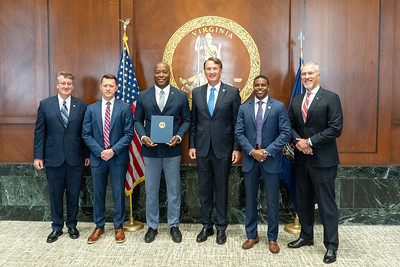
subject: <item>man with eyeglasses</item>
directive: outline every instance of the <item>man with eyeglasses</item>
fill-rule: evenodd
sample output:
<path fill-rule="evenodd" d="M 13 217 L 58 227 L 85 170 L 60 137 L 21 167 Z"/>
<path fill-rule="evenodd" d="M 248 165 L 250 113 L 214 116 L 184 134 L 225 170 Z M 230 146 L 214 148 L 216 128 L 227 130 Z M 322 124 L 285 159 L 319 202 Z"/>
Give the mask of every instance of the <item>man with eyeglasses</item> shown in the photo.
<path fill-rule="evenodd" d="M 85 146 L 81 136 L 83 120 L 87 105 L 85 102 L 80 99 L 71 96 L 74 86 L 74 78 L 73 74 L 67 71 L 60 71 L 57 76 L 57 83 L 58 95 L 44 99 L 40 102 L 35 126 L 34 141 L 34 165 L 36 169 L 41 170 L 45 167 L 49 190 L 52 225 L 53 230 L 47 238 L 47 243 L 52 243 L 57 240 L 59 236 L 63 234 L 64 221 L 63 210 L 63 199 L 65 190 L 67 205 L 67 214 L 66 223 L 70 239 L 77 239 L 79 236 L 79 232 L 76 227 L 77 223 L 78 206 L 81 181 L 83 174 L 84 166 L 89 166 L 89 151 Z"/>

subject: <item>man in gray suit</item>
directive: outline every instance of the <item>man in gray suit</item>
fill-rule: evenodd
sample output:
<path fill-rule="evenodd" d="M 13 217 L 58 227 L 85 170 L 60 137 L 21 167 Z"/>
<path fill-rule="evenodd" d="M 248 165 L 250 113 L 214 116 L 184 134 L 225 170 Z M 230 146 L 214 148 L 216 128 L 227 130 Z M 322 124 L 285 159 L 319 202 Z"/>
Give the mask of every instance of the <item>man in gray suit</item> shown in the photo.
<path fill-rule="evenodd" d="M 58 95 L 42 100 L 38 109 L 37 119 L 35 127 L 34 142 L 34 165 L 36 169 L 41 170 L 46 166 L 46 173 L 49 189 L 50 202 L 52 225 L 53 230 L 47 239 L 48 244 L 56 241 L 63 232 L 64 219 L 63 216 L 63 200 L 64 192 L 66 193 L 67 207 L 67 215 L 66 224 L 70 238 L 75 239 L 79 237 L 79 232 L 76 227 L 79 202 L 79 198 L 80 188 L 84 167 L 89 165 L 89 153 L 83 142 L 81 135 L 82 129 L 82 124 L 87 105 L 85 102 L 70 95 L 74 89 L 74 78 L 73 74 L 67 71 L 60 71 L 57 76 L 57 83 Z"/>
<path fill-rule="evenodd" d="M 159 216 L 159 191 L 162 170 L 164 172 L 167 190 L 168 206 L 168 213 L 167 218 L 171 236 L 174 242 L 179 243 L 183 240 L 179 227 L 180 207 L 181 203 L 180 184 L 180 165 L 182 150 L 182 146 L 181 142 L 184 135 L 188 130 L 190 125 L 190 113 L 188 100 L 185 93 L 169 84 L 170 78 L 170 68 L 167 63 L 162 62 L 155 64 L 154 71 L 154 77 L 155 85 L 140 93 L 137 102 L 135 113 L 135 129 L 143 144 L 141 151 L 144 160 L 146 183 L 145 181 L 146 193 L 146 221 L 148 226 L 148 230 L 144 239 L 146 243 L 151 243 L 155 238 L 158 232 Z M 173 116 L 173 136 L 169 143 L 153 143 L 150 136 L 152 115 L 165 116 Z"/>
<path fill-rule="evenodd" d="M 319 84 L 320 72 L 317 64 L 310 62 L 304 64 L 301 68 L 301 76 L 302 82 L 307 92 L 294 98 L 289 109 L 292 131 L 292 142 L 296 145 L 295 156 L 297 199 L 297 210 L 301 225 L 300 238 L 288 244 L 288 248 L 298 248 L 305 245 L 310 246 L 314 244 L 314 239 L 313 227 L 315 219 L 314 214 L 314 202 L 316 198 L 324 230 L 324 244 L 327 250 L 323 260 L 324 264 L 336 261 L 336 252 L 339 246 L 338 235 L 338 212 L 335 200 L 335 181 L 339 160 L 336 139 L 341 135 L 343 124 L 343 115 L 339 96 L 331 91 L 321 88 Z"/>
<path fill-rule="evenodd" d="M 232 163 L 237 163 L 240 158 L 240 147 L 236 141 L 234 133 L 237 115 L 241 100 L 238 88 L 223 83 L 219 80 L 222 74 L 222 63 L 218 58 L 210 57 L 204 63 L 204 72 L 207 79 L 208 83 L 193 90 L 192 97 L 192 108 L 190 132 L 189 147 L 189 157 L 197 160 L 198 167 L 199 191 L 203 228 L 196 238 L 198 243 L 206 241 L 208 236 L 214 235 L 213 227 L 214 223 L 211 219 L 211 215 L 214 204 L 214 191 L 215 193 L 215 201 L 217 220 L 215 224 L 217 231 L 216 243 L 223 244 L 227 241 L 225 231 L 228 224 L 227 218 L 228 198 L 228 180 Z"/>

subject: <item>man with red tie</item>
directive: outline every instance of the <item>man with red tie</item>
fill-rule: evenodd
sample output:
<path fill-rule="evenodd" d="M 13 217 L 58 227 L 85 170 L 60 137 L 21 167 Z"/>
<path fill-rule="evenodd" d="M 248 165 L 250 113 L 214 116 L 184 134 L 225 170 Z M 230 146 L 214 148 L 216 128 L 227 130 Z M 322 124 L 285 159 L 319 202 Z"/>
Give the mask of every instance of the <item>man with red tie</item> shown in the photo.
<path fill-rule="evenodd" d="M 288 248 L 299 248 L 306 245 L 310 246 L 314 244 L 314 235 L 313 228 L 315 219 L 314 214 L 314 200 L 317 200 L 320 215 L 324 229 L 324 244 L 327 250 L 323 259 L 324 264 L 336 261 L 336 254 L 339 245 L 338 234 L 338 212 L 335 200 L 335 181 L 339 160 L 336 139 L 341 135 L 343 124 L 343 115 L 339 96 L 334 92 L 321 88 L 319 84 L 320 72 L 317 64 L 308 61 L 301 68 L 301 76 L 302 82 L 307 92 L 294 98 L 289 109 L 292 131 L 292 142 L 296 145 L 295 156 L 297 199 L 297 210 L 301 225 L 300 238 L 288 244 Z"/>
<path fill-rule="evenodd" d="M 133 120 L 132 111 L 130 105 L 114 98 L 118 88 L 116 84 L 117 78 L 111 74 L 102 76 L 100 88 L 102 92 L 102 99 L 88 107 L 84 118 L 82 134 L 84 141 L 90 150 L 91 170 L 93 189 L 94 202 L 93 211 L 93 216 L 96 227 L 91 236 L 88 238 L 87 243 L 91 244 L 97 242 L 104 232 L 105 218 L 105 199 L 108 177 L 110 174 L 114 205 L 114 213 L 113 217 L 115 233 L 115 240 L 119 243 L 125 241 L 125 236 L 122 224 L 125 218 L 125 197 L 124 192 L 127 167 L 129 161 L 128 146 L 131 142 L 133 137 Z"/>

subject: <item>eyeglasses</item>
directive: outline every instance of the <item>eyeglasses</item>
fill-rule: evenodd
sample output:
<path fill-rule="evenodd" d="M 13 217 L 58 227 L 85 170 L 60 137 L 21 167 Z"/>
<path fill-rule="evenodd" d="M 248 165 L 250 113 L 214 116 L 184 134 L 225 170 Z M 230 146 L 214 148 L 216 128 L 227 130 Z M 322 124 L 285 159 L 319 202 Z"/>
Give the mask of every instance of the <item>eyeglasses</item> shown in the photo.
<path fill-rule="evenodd" d="M 66 83 L 68 82 L 61 82 L 57 83 L 60 84 L 62 86 L 68 86 L 69 87 L 73 85 L 74 84 L 70 82 Z"/>

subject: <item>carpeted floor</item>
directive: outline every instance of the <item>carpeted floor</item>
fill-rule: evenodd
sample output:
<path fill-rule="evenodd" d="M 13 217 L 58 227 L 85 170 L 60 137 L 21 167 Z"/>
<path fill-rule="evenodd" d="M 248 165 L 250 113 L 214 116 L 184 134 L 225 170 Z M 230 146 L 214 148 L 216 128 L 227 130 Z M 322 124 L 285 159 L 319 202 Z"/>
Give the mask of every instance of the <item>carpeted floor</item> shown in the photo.
<path fill-rule="evenodd" d="M 325 250 L 322 241 L 322 225 L 315 226 L 315 245 L 310 247 L 304 247 L 297 249 L 287 249 L 287 243 L 297 238 L 297 235 L 290 234 L 284 231 L 281 224 L 278 240 L 281 250 L 280 254 L 273 255 L 268 251 L 266 236 L 266 225 L 259 225 L 260 243 L 251 249 L 245 251 L 240 246 L 246 239 L 244 225 L 230 225 L 227 230 L 228 239 L 226 245 L 218 245 L 215 241 L 215 235 L 209 238 L 205 243 L 197 244 L 195 240 L 198 233 L 201 229 L 201 224 L 184 224 L 180 226 L 183 237 L 182 243 L 176 244 L 171 241 L 167 224 L 162 224 L 159 228 L 159 233 L 153 243 L 146 244 L 143 240 L 147 227 L 142 230 L 134 232 L 126 232 L 127 242 L 120 244 L 115 243 L 112 223 L 106 223 L 106 232 L 96 244 L 89 245 L 85 242 L 95 227 L 93 223 L 79 223 L 78 228 L 81 234 L 81 238 L 74 240 L 70 239 L 65 228 L 63 235 L 55 242 L 51 244 L 46 243 L 47 236 L 51 231 L 50 222 L 6 221 L 0 221 L 0 266 L 148 266 L 297 266 L 326 266 L 322 261 Z M 330 266 L 400 266 L 400 226 L 360 226 L 339 226 L 340 247 L 338 253 L 338 260 Z"/>

